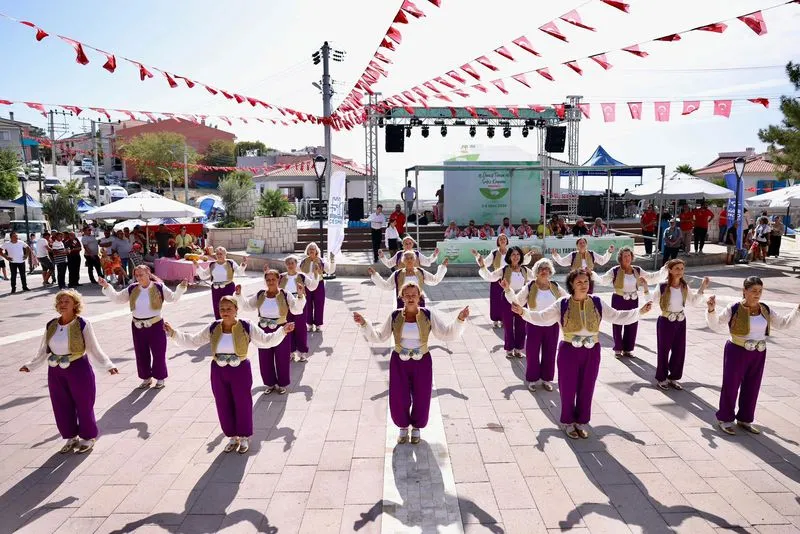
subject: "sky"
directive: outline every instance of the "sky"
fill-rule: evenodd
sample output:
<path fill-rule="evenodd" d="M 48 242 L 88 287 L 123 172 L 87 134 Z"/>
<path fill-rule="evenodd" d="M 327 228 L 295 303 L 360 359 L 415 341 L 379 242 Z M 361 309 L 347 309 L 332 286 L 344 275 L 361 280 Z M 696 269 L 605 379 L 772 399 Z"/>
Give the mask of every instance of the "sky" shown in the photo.
<path fill-rule="evenodd" d="M 601 144 L 617 159 L 627 164 L 703 167 L 719 152 L 765 148 L 757 136 L 758 129 L 781 121 L 777 97 L 794 92 L 785 75 L 785 63 L 800 60 L 800 3 L 763 12 L 769 33 L 760 37 L 734 17 L 779 4 L 781 0 L 629 0 L 629 15 L 595 0 L 533 2 L 526 0 L 442 0 L 440 9 L 425 0 L 413 0 L 427 16 L 398 27 L 404 40 L 390 56 L 389 75 L 373 88 L 388 96 L 420 84 L 486 53 L 500 70 L 491 76 L 481 75 L 485 81 L 548 65 L 556 82 L 528 74 L 532 89 L 508 81 L 509 96 L 496 91 L 456 102 L 461 106 L 549 104 L 563 102 L 566 95 L 577 94 L 592 104 L 591 117 L 580 124 L 580 163 Z M 321 78 L 321 65 L 315 67 L 310 56 L 326 40 L 347 54 L 343 63 L 332 63 L 336 105 L 348 93 L 370 59 L 402 2 L 398 0 L 272 0 L 263 2 L 199 0 L 109 2 L 94 0 L 20 2 L 0 0 L 0 13 L 34 22 L 52 35 L 37 44 L 32 29 L 0 18 L 0 99 L 124 109 L 238 116 L 276 116 L 213 96 L 200 87 L 171 89 L 159 74 L 141 83 L 135 67 L 119 59 L 119 55 L 218 87 L 307 113 L 322 114 L 321 94 L 311 84 Z M 508 140 L 498 133 L 490 141 L 482 130 L 473 140 L 465 128 L 451 128 L 444 139 L 434 128 L 426 140 L 415 130 L 401 154 L 385 154 L 380 130 L 379 180 L 381 198 L 398 198 L 405 168 L 418 164 L 436 164 L 459 153 L 465 145 L 514 146 L 536 155 L 536 136 L 522 137 L 517 129 Z M 260 140 L 270 147 L 286 150 L 323 144 L 321 126 L 301 125 L 286 127 L 234 121 L 233 128 L 218 120 L 220 128 L 234 132 L 239 140 Z M 656 42 L 644 46 L 650 57 L 640 58 L 624 52 L 608 53 L 613 68 L 607 71 L 587 60 L 580 62 L 585 74 L 579 77 L 560 63 L 730 18 L 726 33 L 693 32 L 678 42 Z M 729 99 L 760 96 L 773 99 L 769 110 L 747 102 L 735 102 L 729 119 L 712 116 L 712 102 L 706 102 L 694 114 L 681 118 L 680 100 Z M 71 47 L 54 37 L 57 33 L 118 54 L 118 69 L 113 75 L 101 68 L 106 58 L 88 50 L 89 65 L 78 65 Z M 333 153 L 365 163 L 364 128 L 333 133 Z M 593 33 L 558 21 L 569 42 L 563 43 L 536 30 L 540 25 L 572 9 L 577 9 L 585 23 L 597 29 Z M 45 126 L 43 116 L 18 104 L 0 107 L 0 117 L 13 110 L 17 119 Z M 651 101 L 672 100 L 671 122 L 655 123 Z M 431 199 L 442 178 L 434 174 L 420 176 L 420 197 Z M 520 35 L 528 36 L 543 56 L 537 58 L 509 44 Z M 599 103 L 617 102 L 616 122 L 604 124 Z M 642 121 L 631 121 L 625 101 L 645 101 Z M 516 58 L 514 63 L 490 52 L 505 44 Z M 604 179 L 587 180 L 586 189 L 605 189 Z M 88 124 L 72 118 L 67 128 L 77 133 Z M 621 179 L 614 185 L 620 191 L 638 181 Z M 97 118 L 91 111 L 81 117 Z"/>

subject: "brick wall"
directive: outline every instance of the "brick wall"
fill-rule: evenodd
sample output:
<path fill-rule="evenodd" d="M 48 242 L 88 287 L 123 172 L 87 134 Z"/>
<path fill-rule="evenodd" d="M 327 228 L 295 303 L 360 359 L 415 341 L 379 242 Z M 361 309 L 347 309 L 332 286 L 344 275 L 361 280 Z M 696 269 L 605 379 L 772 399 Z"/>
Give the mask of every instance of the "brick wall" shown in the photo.
<path fill-rule="evenodd" d="M 264 253 L 271 253 L 292 252 L 294 249 L 294 243 L 298 240 L 297 224 L 297 220 L 295 216 L 269 218 L 265 217 L 256 217 L 254 223 L 254 233 L 256 239 L 263 239 L 265 243 Z"/>

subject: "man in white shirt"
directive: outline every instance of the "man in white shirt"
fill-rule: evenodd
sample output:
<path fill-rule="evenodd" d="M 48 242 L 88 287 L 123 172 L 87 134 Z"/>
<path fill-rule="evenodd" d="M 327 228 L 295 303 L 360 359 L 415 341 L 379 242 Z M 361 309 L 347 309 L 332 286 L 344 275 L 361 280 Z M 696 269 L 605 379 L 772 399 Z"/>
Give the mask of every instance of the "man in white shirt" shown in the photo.
<path fill-rule="evenodd" d="M 415 202 L 417 194 L 415 188 L 411 186 L 411 181 L 407 181 L 407 186 L 401 190 L 401 198 L 404 202 L 406 215 L 410 215 L 413 211 L 414 202 Z"/>
<path fill-rule="evenodd" d="M 16 232 L 11 232 L 10 237 L 10 241 L 3 244 L 3 250 L 2 255 L 10 263 L 11 279 L 11 294 L 16 293 L 16 288 L 17 276 L 19 273 L 23 292 L 30 291 L 27 285 L 25 263 L 30 251 L 27 244 L 19 240 Z"/>
<path fill-rule="evenodd" d="M 50 249 L 49 232 L 44 232 L 39 239 L 35 240 L 35 253 L 42 270 L 43 285 L 49 285 L 51 276 L 54 278 L 54 270 L 52 262 L 49 255 L 50 253 Z"/>
<path fill-rule="evenodd" d="M 374 261 L 373 259 L 374 264 L 378 262 L 378 252 L 381 246 L 382 234 L 383 230 L 386 226 L 386 217 L 382 212 L 383 208 L 382 204 L 378 204 L 375 213 L 370 215 L 367 219 L 370 223 L 371 231 L 371 239 Z"/>
<path fill-rule="evenodd" d="M 99 279 L 104 277 L 99 257 L 99 243 L 97 239 L 94 235 L 91 227 L 87 226 L 83 228 L 83 234 L 80 239 L 83 248 L 84 256 L 84 261 L 89 275 L 90 283 L 94 284 L 98 283 L 94 276 L 95 271 Z"/>

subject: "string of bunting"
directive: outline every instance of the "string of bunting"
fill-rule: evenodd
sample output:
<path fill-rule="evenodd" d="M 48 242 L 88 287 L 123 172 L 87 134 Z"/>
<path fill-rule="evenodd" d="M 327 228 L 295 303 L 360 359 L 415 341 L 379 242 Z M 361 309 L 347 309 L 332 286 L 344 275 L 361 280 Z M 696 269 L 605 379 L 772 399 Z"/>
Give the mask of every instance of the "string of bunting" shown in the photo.
<path fill-rule="evenodd" d="M 169 72 L 158 67 L 148 66 L 141 62 L 110 52 L 103 50 L 66 36 L 54 34 L 62 41 L 70 45 L 76 53 L 76 62 L 84 66 L 91 62 L 85 50 L 90 50 L 105 56 L 105 62 L 101 67 L 111 73 L 115 73 L 117 69 L 117 57 L 135 66 L 141 81 L 155 77 L 152 71 L 160 73 L 164 78 L 169 87 L 173 89 L 179 87 L 178 80 L 182 81 L 189 90 L 197 86 L 203 87 L 212 95 L 218 95 L 239 104 L 249 103 L 253 108 L 260 106 L 268 110 L 278 110 L 284 115 L 292 115 L 303 122 L 322 121 L 321 117 L 269 103 L 259 99 L 215 87 L 195 79 Z M 0 17 L 36 30 L 35 38 L 39 43 L 51 35 L 35 23 L 14 18 L 0 11 Z"/>

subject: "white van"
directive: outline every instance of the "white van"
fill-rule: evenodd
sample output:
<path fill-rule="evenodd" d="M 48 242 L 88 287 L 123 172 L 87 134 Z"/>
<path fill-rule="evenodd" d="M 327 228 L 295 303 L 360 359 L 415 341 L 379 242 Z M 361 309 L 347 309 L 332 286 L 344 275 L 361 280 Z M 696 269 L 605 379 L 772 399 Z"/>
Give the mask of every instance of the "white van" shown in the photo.
<path fill-rule="evenodd" d="M 99 201 L 100 205 L 105 205 L 127 197 L 128 195 L 127 191 L 120 186 L 112 185 L 110 186 L 100 186 L 99 193 L 100 198 Z"/>

